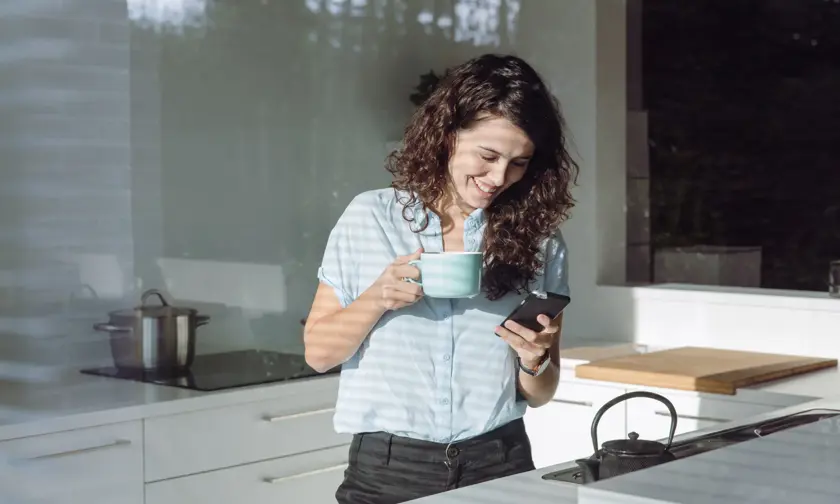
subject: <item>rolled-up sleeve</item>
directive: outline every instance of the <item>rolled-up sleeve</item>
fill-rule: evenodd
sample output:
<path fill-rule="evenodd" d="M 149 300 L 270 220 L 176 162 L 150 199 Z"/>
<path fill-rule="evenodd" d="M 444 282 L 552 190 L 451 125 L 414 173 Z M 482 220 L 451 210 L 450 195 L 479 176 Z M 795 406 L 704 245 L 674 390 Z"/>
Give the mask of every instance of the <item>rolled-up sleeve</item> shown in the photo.
<path fill-rule="evenodd" d="M 354 301 L 358 294 L 358 260 L 356 256 L 354 244 L 364 237 L 356 236 L 365 227 L 359 223 L 364 217 L 365 206 L 361 203 L 358 197 L 350 203 L 336 223 L 329 236 L 317 275 L 319 281 L 333 288 L 342 306 L 345 307 Z"/>
<path fill-rule="evenodd" d="M 568 254 L 566 244 L 561 232 L 558 230 L 548 241 L 546 253 L 546 258 L 544 278 L 544 291 L 560 294 L 570 295 L 570 289 L 568 275 Z"/>

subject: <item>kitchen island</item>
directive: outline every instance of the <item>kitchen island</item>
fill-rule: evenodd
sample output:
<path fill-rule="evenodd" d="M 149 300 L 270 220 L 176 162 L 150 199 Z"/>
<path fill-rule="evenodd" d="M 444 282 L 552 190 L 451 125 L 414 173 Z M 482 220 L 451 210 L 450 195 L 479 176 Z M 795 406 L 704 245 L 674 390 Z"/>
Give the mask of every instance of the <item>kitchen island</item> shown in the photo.
<path fill-rule="evenodd" d="M 419 504 L 457 504 L 462 503 L 509 504 L 513 502 L 543 503 L 616 504 L 715 504 L 727 502 L 736 503 L 789 503 L 816 504 L 840 502 L 840 416 L 774 434 L 769 437 L 748 441 L 641 471 L 586 485 L 543 480 L 542 475 L 574 466 L 573 461 L 413 501 Z M 727 429 L 813 409 L 840 410 L 840 397 L 819 399 L 677 436 L 675 442 Z M 760 389 L 806 390 L 794 382 L 809 383 L 811 393 L 840 393 L 840 374 L 835 369 L 756 387 Z"/>

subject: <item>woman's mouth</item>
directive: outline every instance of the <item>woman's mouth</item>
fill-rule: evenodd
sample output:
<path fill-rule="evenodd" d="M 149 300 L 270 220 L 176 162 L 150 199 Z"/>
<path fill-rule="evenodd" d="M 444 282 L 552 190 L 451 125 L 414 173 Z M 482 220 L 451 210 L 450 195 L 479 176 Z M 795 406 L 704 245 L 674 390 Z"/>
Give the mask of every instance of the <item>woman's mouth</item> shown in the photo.
<path fill-rule="evenodd" d="M 493 196 L 497 191 L 498 187 L 494 185 L 481 182 L 471 177 L 471 180 L 473 184 L 482 196 L 489 198 Z"/>

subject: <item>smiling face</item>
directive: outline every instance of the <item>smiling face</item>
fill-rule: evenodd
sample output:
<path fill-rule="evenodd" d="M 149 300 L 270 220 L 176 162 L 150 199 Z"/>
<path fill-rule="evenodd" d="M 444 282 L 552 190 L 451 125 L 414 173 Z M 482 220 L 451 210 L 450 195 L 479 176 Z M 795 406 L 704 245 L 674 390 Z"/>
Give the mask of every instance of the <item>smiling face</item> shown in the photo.
<path fill-rule="evenodd" d="M 455 200 L 463 213 L 470 213 L 477 208 L 485 209 L 505 190 L 523 178 L 529 162 L 534 152 L 534 145 L 526 133 L 506 119 L 493 116 L 486 115 L 481 117 L 467 129 L 460 130 L 457 134 L 454 152 L 450 158 L 448 169 L 451 189 Z"/>

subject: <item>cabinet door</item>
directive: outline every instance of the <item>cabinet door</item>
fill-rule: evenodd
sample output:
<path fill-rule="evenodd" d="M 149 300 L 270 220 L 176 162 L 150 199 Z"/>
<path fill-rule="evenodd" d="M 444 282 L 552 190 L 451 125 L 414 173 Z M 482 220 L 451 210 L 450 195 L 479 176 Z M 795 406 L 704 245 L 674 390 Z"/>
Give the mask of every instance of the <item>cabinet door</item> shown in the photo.
<path fill-rule="evenodd" d="M 56 433 L 7 441 L 0 443 L 0 503 L 50 504 L 143 504 L 142 428 L 138 421 Z"/>
<path fill-rule="evenodd" d="M 335 491 L 343 480 L 349 446 L 340 446 L 292 456 L 189 476 L 146 484 L 146 504 L 231 504 L 238 501 L 254 504 L 302 503 L 311 504 L 335 504 Z"/>
<path fill-rule="evenodd" d="M 336 433 L 333 426 L 335 395 L 313 394 L 291 401 L 286 398 L 269 400 L 148 419 L 144 424 L 145 460 L 145 480 L 149 482 L 204 472 L 336 446 L 346 445 L 352 440 L 350 435 Z"/>
<path fill-rule="evenodd" d="M 624 389 L 561 382 L 555 397 L 551 402 L 538 408 L 529 408 L 524 418 L 527 432 L 531 441 L 534 463 L 537 468 L 545 467 L 592 455 L 593 447 L 590 431 L 595 414 L 602 405 L 611 399 L 624 393 Z M 599 444 L 606 440 L 625 438 L 625 405 L 621 403 L 610 409 L 601 419 L 598 429 Z"/>

